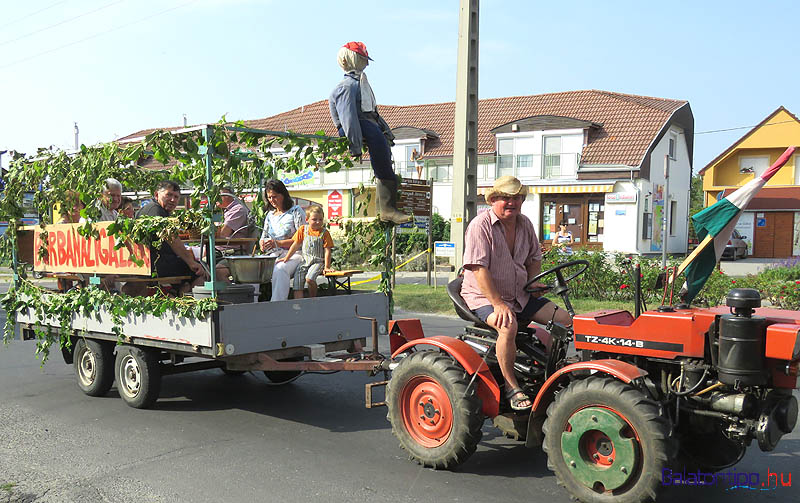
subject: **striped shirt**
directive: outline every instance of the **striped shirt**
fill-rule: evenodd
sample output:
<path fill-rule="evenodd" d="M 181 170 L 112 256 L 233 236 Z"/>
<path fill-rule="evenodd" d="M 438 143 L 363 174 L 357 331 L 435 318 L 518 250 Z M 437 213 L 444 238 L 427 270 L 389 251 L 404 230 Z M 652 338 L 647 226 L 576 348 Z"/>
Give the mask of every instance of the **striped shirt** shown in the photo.
<path fill-rule="evenodd" d="M 521 214 L 517 216 L 515 241 L 513 255 L 509 250 L 505 237 L 505 231 L 502 223 L 493 210 L 489 208 L 470 222 L 466 232 L 463 262 L 464 266 L 474 265 L 486 267 L 489 271 L 496 290 L 506 304 L 515 312 L 521 312 L 531 296 L 523 288 L 529 279 L 525 263 L 542 260 L 542 251 L 532 223 L 527 217 Z M 470 310 L 492 304 L 481 291 L 474 273 L 465 268 L 461 293 Z"/>

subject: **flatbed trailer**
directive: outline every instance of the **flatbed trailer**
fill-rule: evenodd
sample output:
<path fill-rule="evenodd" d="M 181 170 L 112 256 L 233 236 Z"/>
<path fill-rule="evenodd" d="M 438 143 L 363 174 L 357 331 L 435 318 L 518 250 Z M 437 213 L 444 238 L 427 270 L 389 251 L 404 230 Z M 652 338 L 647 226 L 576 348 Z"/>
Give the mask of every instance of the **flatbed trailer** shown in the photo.
<path fill-rule="evenodd" d="M 128 314 L 123 320 L 121 337 L 111 329 L 111 314 L 101 309 L 90 315 L 73 314 L 71 344 L 62 351 L 65 362 L 74 366 L 80 388 L 90 396 L 105 395 L 115 381 L 121 397 L 132 407 L 148 408 L 158 399 L 161 377 L 165 375 L 217 368 L 229 373 L 261 370 L 274 382 L 287 382 L 304 371 L 365 371 L 373 375 L 389 370 L 388 361 L 378 351 L 378 336 L 388 334 L 389 318 L 388 298 L 382 293 L 355 292 L 351 295 L 319 297 L 272 302 L 229 304 L 223 302 L 204 318 L 186 318 L 170 313 L 161 316 Z M 17 321 L 24 339 L 32 339 L 37 328 L 57 333 L 62 329 L 59 321 L 51 317 L 40 324 L 32 313 L 18 312 Z"/>

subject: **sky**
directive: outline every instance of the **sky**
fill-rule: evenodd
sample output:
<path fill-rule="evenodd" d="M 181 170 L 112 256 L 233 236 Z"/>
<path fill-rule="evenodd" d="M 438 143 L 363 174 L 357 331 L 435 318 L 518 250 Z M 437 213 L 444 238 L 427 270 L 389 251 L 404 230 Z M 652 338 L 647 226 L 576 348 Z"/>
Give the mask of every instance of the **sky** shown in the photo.
<path fill-rule="evenodd" d="M 342 76 L 335 59 L 339 46 L 351 40 L 364 41 L 374 60 L 366 70 L 380 104 L 407 105 L 455 100 L 459 1 L 455 0 L 352 1 L 216 0 L 3 0 L 0 4 L 0 149 L 33 152 L 39 147 L 73 148 L 75 122 L 83 145 L 109 141 L 145 128 L 182 125 L 185 113 L 189 124 L 262 118 L 325 98 Z M 479 98 L 489 98 L 588 89 L 688 100 L 695 116 L 694 170 L 699 170 L 779 106 L 800 115 L 800 66 L 796 61 L 800 39 L 794 26 L 800 12 L 800 2 L 789 0 L 743 1 L 739 0 L 603 1 L 484 0 L 480 2 Z"/>

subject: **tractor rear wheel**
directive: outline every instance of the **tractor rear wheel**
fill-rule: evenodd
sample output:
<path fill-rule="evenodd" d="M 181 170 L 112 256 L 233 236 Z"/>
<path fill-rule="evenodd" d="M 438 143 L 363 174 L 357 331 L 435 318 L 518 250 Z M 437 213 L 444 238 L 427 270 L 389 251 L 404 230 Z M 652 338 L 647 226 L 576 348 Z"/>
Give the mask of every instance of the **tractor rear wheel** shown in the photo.
<path fill-rule="evenodd" d="M 638 390 L 613 378 L 590 377 L 573 382 L 556 396 L 554 401 L 548 408 L 543 430 L 545 436 L 543 447 L 548 456 L 548 468 L 555 472 L 558 482 L 574 497 L 585 502 L 637 503 L 655 500 L 661 481 L 662 472 L 675 452 L 674 443 L 670 436 L 670 423 L 661 415 L 658 405 Z"/>
<path fill-rule="evenodd" d="M 475 450 L 482 436 L 481 428 L 484 418 L 475 385 L 469 386 L 470 377 L 449 355 L 435 351 L 420 351 L 412 354 L 401 361 L 393 373 L 386 390 L 386 400 L 388 407 L 387 419 L 391 422 L 394 435 L 400 440 L 401 447 L 409 453 L 410 458 L 427 467 L 438 469 L 452 468 L 464 462 Z"/>

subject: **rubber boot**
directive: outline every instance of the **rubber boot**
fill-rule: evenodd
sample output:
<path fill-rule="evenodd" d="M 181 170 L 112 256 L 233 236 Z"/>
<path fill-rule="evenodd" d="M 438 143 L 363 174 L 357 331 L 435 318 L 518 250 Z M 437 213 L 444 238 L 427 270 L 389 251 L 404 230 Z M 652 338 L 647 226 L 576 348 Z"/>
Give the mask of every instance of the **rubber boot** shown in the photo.
<path fill-rule="evenodd" d="M 412 217 L 401 212 L 396 208 L 397 194 L 397 184 L 396 180 L 376 179 L 376 187 L 377 203 L 380 221 L 391 222 L 397 225 L 412 221 Z"/>

